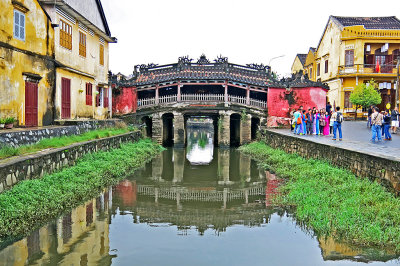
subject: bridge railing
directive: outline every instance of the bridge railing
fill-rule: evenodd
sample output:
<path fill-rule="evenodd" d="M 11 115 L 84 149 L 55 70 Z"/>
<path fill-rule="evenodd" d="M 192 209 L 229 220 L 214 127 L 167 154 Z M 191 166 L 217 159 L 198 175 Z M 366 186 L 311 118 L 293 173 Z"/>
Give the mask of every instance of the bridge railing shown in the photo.
<path fill-rule="evenodd" d="M 205 101 L 220 102 L 224 102 L 224 94 L 183 94 L 181 95 L 181 99 L 182 101 L 201 102 Z"/>
<path fill-rule="evenodd" d="M 181 94 L 181 102 L 225 102 L 225 94 Z M 138 99 L 138 108 L 151 106 L 161 104 L 165 104 L 178 102 L 178 95 L 169 95 L 165 96 L 158 97 L 158 103 L 155 98 L 146 98 Z M 255 99 L 251 98 L 247 99 L 246 97 L 231 95 L 227 95 L 228 102 L 233 103 L 252 106 L 257 108 L 266 109 L 267 107 L 267 102 L 265 101 Z"/>

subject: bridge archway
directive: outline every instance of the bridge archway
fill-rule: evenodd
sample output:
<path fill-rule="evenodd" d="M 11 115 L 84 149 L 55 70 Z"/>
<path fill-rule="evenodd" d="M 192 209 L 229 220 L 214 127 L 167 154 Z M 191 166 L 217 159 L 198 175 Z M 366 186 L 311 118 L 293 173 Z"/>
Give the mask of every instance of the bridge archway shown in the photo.
<path fill-rule="evenodd" d="M 257 131 L 259 130 L 260 122 L 260 118 L 256 117 L 252 117 L 251 120 L 251 139 L 252 141 L 256 139 L 257 137 Z"/>
<path fill-rule="evenodd" d="M 146 125 L 145 126 L 145 130 L 146 136 L 147 137 L 151 138 L 152 136 L 152 127 L 153 125 L 152 120 L 149 116 L 145 116 L 141 118 L 142 124 Z"/>
<path fill-rule="evenodd" d="M 174 116 L 172 113 L 166 113 L 161 116 L 162 121 L 162 125 L 163 127 L 162 134 L 162 144 L 165 146 L 172 146 L 174 142 L 174 128 L 173 124 Z"/>
<path fill-rule="evenodd" d="M 240 145 L 240 129 L 241 115 L 236 113 L 230 115 L 230 146 L 235 146 L 235 147 Z"/>

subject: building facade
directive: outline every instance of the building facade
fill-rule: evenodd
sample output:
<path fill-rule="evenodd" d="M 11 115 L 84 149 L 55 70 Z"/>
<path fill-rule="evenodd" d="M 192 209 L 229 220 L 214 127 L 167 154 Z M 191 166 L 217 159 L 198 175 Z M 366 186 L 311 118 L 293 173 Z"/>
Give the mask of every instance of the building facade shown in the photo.
<path fill-rule="evenodd" d="M 109 43 L 116 42 L 116 38 L 112 38 L 100 0 L 81 1 L 79 0 L 39 0 L 51 18 L 54 27 L 54 41 L 56 72 L 56 82 L 54 99 L 55 107 L 55 120 L 82 119 L 104 119 L 111 116 L 111 91 L 108 87 L 109 53 Z"/>
<path fill-rule="evenodd" d="M 400 21 L 395 17 L 346 17 L 330 16 L 314 55 L 307 56 L 305 71 L 307 72 L 310 78 L 315 81 L 319 80 L 329 85 L 328 99 L 332 105 L 344 108 L 344 112 L 351 113 L 355 111 L 349 99 L 352 92 L 356 86 L 363 83 L 367 83 L 373 78 L 378 85 L 378 89 L 382 97 L 382 102 L 378 107 L 383 110 L 389 102 L 390 106 L 394 106 L 396 100 L 395 95 L 397 72 L 396 66 L 400 52 Z"/>
<path fill-rule="evenodd" d="M 293 74 L 295 74 L 299 72 L 300 71 L 304 71 L 304 67 L 307 55 L 308 54 L 297 54 L 294 61 L 292 65 L 291 72 Z"/>
<path fill-rule="evenodd" d="M 0 118 L 14 117 L 17 121 L 18 125 L 23 126 L 39 126 L 51 124 L 53 120 L 54 112 L 54 90 L 55 86 L 54 49 L 54 30 L 50 18 L 46 12 L 41 6 L 37 0 L 22 0 L 18 1 L 4 0 L 0 2 L 0 28 L 2 32 L 0 35 Z"/>

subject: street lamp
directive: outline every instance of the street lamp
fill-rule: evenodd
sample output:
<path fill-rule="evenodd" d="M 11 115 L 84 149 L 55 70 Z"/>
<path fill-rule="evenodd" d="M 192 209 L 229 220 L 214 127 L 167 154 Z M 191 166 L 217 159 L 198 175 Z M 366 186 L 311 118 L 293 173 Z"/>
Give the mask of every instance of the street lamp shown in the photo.
<path fill-rule="evenodd" d="M 269 68 L 269 74 L 273 73 L 272 72 L 271 63 L 272 60 L 286 56 L 284 55 L 279 55 L 281 56 L 277 56 L 270 59 L 268 64 Z"/>
<path fill-rule="evenodd" d="M 268 65 L 270 66 L 272 60 L 283 57 L 286 55 L 281 55 L 279 56 L 274 57 L 269 60 L 269 64 Z"/>

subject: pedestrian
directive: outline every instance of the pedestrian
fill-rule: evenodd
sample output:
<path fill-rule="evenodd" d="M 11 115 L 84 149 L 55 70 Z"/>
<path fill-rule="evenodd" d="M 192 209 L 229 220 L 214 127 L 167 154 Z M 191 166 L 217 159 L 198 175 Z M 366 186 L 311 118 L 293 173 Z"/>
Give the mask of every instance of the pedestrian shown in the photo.
<path fill-rule="evenodd" d="M 393 134 L 397 134 L 397 127 L 399 127 L 399 115 L 400 115 L 397 107 L 395 107 L 393 111 L 392 109 L 391 116 L 392 122 L 391 124 L 392 128 L 392 132 Z"/>
<path fill-rule="evenodd" d="M 326 113 L 327 111 L 330 116 L 331 114 L 331 110 L 332 106 L 329 101 L 326 106 Z"/>
<path fill-rule="evenodd" d="M 341 142 L 342 138 L 342 130 L 341 128 L 343 120 L 343 115 L 340 111 L 340 107 L 338 106 L 337 105 L 336 110 L 332 115 L 333 120 L 334 118 L 333 129 L 333 139 L 331 140 L 336 140 L 336 133 L 338 130 L 339 134 L 339 139 Z"/>
<path fill-rule="evenodd" d="M 329 113 L 329 119 L 330 117 L 329 124 L 329 130 L 331 136 L 333 133 L 334 118 L 333 118 L 332 114 Z"/>
<path fill-rule="evenodd" d="M 291 123 L 289 124 L 291 125 L 290 128 L 292 132 L 294 130 L 295 122 L 294 117 L 294 113 L 297 111 L 294 109 L 293 108 L 291 112 L 290 113 L 291 122 L 290 120 Z"/>
<path fill-rule="evenodd" d="M 319 133 L 319 114 L 315 108 L 312 112 L 313 118 L 313 132 L 312 132 L 314 135 L 318 135 Z"/>
<path fill-rule="evenodd" d="M 392 140 L 392 137 L 390 133 L 391 120 L 391 116 L 388 109 L 384 113 L 383 119 L 384 133 L 385 139 L 383 140 Z"/>
<path fill-rule="evenodd" d="M 326 125 L 325 120 L 325 114 L 322 108 L 319 112 L 319 135 L 323 135 L 324 126 Z"/>
<path fill-rule="evenodd" d="M 383 117 L 379 112 L 379 111 L 378 107 L 374 107 L 373 110 L 373 112 L 371 116 L 371 121 L 372 137 L 371 141 L 375 141 L 376 136 L 378 139 L 378 141 L 382 141 L 381 129 Z"/>
<path fill-rule="evenodd" d="M 295 125 L 294 132 L 296 134 L 300 134 L 301 127 L 302 123 L 302 118 L 301 109 L 299 108 L 294 114 L 294 118 L 293 120 Z"/>
<path fill-rule="evenodd" d="M 307 131 L 306 126 L 306 110 L 302 110 L 302 133 L 299 135 L 306 135 Z"/>
<path fill-rule="evenodd" d="M 373 112 L 374 106 L 373 108 L 372 104 L 368 110 L 367 126 L 367 128 L 371 128 L 371 116 Z"/>
<path fill-rule="evenodd" d="M 330 134 L 330 116 L 328 112 L 326 112 L 325 115 L 325 125 L 323 130 L 323 134 L 326 135 L 326 136 Z"/>
<path fill-rule="evenodd" d="M 306 120 L 307 134 L 309 135 L 313 134 L 313 130 L 314 118 L 313 112 L 310 108 L 306 116 Z"/>

